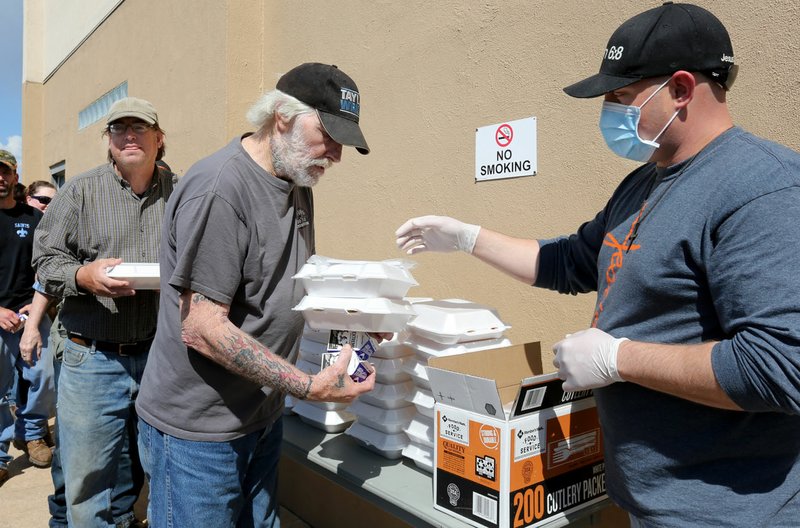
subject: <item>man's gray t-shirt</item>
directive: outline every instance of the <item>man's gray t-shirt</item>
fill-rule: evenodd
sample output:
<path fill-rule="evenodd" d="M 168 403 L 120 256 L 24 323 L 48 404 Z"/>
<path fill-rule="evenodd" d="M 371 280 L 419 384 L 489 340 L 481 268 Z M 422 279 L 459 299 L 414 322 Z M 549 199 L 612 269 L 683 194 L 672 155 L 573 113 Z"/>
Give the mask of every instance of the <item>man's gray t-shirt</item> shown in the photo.
<path fill-rule="evenodd" d="M 188 289 L 230 306 L 229 318 L 235 325 L 267 347 L 272 353 L 293 361 L 303 327 L 302 315 L 291 310 L 303 297 L 303 287 L 291 278 L 314 252 L 313 207 L 312 192 L 271 175 L 254 162 L 241 145 L 241 138 L 237 137 L 224 148 L 195 164 L 180 181 L 171 197 L 165 214 L 160 257 L 161 271 L 161 296 L 157 330 L 141 385 L 136 407 L 140 417 L 155 428 L 170 435 L 194 441 L 228 441 L 264 427 L 277 419 L 282 410 L 283 394 L 246 380 L 184 345 L 181 339 L 180 293 Z"/>

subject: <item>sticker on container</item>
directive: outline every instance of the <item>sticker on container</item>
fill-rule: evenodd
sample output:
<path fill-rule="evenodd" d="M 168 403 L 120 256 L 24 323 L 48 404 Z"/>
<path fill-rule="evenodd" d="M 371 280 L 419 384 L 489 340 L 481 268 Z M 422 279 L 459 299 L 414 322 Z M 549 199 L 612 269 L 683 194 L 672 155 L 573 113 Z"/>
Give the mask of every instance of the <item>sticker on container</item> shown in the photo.
<path fill-rule="evenodd" d="M 517 429 L 512 429 L 511 433 L 513 438 L 514 452 L 514 460 L 515 462 L 539 455 L 546 451 L 546 445 L 545 441 L 546 435 L 546 426 L 541 424 L 532 424 L 528 427 Z"/>
<path fill-rule="evenodd" d="M 358 350 L 371 341 L 370 336 L 364 332 L 348 330 L 331 330 L 330 333 L 327 347 L 329 351 L 334 350 L 340 350 L 345 345 L 349 344 L 354 350 Z"/>
<path fill-rule="evenodd" d="M 440 437 L 454 441 L 464 445 L 469 445 L 469 421 L 463 413 L 448 410 L 439 412 L 439 428 L 438 432 Z"/>

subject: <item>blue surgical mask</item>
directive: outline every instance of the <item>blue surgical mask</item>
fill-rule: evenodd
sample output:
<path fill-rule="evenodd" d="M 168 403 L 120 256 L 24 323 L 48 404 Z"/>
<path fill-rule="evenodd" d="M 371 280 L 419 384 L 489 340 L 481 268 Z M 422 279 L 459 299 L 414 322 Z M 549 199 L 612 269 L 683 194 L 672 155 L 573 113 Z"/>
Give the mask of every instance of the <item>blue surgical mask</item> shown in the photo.
<path fill-rule="evenodd" d="M 599 122 L 600 129 L 606 143 L 613 152 L 622 157 L 641 162 L 647 162 L 660 145 L 656 141 L 666 130 L 678 115 L 677 110 L 653 140 L 643 140 L 638 133 L 638 128 L 641 116 L 640 110 L 651 99 L 668 83 L 669 79 L 660 85 L 639 107 L 604 101 Z"/>

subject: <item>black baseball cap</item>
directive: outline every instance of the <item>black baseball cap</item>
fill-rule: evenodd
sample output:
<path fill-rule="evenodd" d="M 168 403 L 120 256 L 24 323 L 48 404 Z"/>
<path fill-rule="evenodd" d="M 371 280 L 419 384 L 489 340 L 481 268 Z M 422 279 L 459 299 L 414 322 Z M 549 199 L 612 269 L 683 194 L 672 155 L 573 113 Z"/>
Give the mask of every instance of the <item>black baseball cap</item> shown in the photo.
<path fill-rule="evenodd" d="M 571 97 L 584 98 L 596 97 L 646 78 L 670 75 L 679 70 L 704 73 L 727 89 L 731 88 L 739 67 L 734 64 L 733 48 L 727 31 L 719 19 L 708 11 L 695 5 L 669 2 L 665 2 L 662 6 L 643 12 L 624 22 L 613 34 L 607 44 L 598 73 L 563 89 Z"/>
<path fill-rule="evenodd" d="M 369 148 L 359 127 L 360 95 L 357 86 L 353 80 L 336 66 L 319 63 L 304 63 L 294 68 L 282 76 L 276 85 L 277 89 L 300 100 L 316 110 L 325 130 L 337 143 L 354 147 L 362 154 L 369 154 Z"/>

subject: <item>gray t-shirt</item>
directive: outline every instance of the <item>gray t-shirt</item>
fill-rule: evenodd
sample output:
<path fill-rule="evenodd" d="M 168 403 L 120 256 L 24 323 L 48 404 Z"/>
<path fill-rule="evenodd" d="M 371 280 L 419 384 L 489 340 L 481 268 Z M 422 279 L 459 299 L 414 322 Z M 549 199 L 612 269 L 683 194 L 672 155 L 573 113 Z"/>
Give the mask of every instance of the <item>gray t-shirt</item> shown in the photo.
<path fill-rule="evenodd" d="M 165 212 L 161 252 L 161 298 L 157 330 L 141 385 L 136 407 L 140 417 L 161 431 L 176 437 L 197 441 L 228 441 L 264 427 L 280 416 L 284 395 L 246 380 L 184 345 L 181 339 L 179 296 L 183 290 L 190 289 L 216 301 L 230 305 L 229 320 L 278 355 L 294 361 L 303 325 L 302 315 L 291 310 L 303 297 L 303 287 L 291 278 L 314 252 L 313 207 L 312 192 L 271 175 L 258 166 L 245 151 L 238 136 L 224 148 L 195 164 L 179 182 Z"/>

